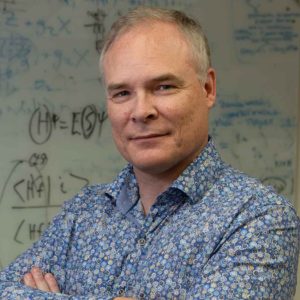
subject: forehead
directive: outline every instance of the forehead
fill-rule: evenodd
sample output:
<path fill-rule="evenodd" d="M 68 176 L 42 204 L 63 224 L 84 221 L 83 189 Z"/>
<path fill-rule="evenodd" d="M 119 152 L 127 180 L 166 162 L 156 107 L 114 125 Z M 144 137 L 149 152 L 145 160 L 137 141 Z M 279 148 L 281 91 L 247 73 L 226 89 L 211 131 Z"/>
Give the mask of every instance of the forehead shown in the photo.
<path fill-rule="evenodd" d="M 115 44 L 126 38 L 132 37 L 130 38 L 145 36 L 152 39 L 156 37 L 158 39 L 162 36 L 168 37 L 167 41 L 168 40 L 174 40 L 174 38 L 181 41 L 188 42 L 187 38 L 183 32 L 177 24 L 168 21 L 164 22 L 164 21 L 148 19 L 149 20 L 142 20 L 133 25 L 131 25 L 120 30 L 116 35 L 112 41 L 107 51 Z M 172 33 L 172 36 L 168 36 L 169 33 Z"/>
<path fill-rule="evenodd" d="M 141 67 L 143 71 L 151 64 L 161 68 L 165 67 L 170 68 L 185 64 L 194 65 L 191 63 L 192 55 L 191 48 L 186 38 L 176 25 L 174 24 L 162 22 L 153 22 L 147 21 L 147 22 L 139 24 L 126 31 L 116 38 L 108 49 L 103 58 L 103 69 L 105 77 L 112 71 L 116 72 L 128 68 L 137 67 Z"/>

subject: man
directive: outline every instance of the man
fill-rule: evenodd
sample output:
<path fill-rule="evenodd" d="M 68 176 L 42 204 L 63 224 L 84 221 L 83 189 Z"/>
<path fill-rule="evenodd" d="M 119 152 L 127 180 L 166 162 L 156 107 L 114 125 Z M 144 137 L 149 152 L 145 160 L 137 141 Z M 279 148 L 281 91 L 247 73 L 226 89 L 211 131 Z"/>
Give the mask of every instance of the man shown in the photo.
<path fill-rule="evenodd" d="M 116 22 L 108 36 L 102 52 L 101 61 L 107 95 L 107 107 L 115 142 L 120 152 L 129 163 L 112 184 L 89 186 L 64 205 L 62 211 L 54 220 L 41 239 L 1 273 L 1 299 L 112 299 L 116 297 L 129 297 L 143 299 L 291 299 L 295 291 L 297 263 L 299 250 L 299 219 L 289 202 L 255 180 L 233 169 L 222 162 L 208 133 L 208 115 L 215 102 L 216 94 L 216 75 L 211 66 L 208 46 L 200 25 L 180 12 L 146 8 L 137 8 Z"/>

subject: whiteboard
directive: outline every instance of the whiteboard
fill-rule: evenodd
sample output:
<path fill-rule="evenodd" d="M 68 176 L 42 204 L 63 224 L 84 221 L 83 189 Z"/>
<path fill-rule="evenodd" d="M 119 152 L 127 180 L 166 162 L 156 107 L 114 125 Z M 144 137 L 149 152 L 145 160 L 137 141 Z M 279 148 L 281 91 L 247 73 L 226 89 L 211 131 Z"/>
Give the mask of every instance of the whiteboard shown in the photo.
<path fill-rule="evenodd" d="M 164 0 L 158 1 L 110 0 L 0 0 L 0 220 L 0 267 L 6 265 L 36 240 L 64 201 L 72 197 L 79 189 L 88 184 L 111 181 L 125 163 L 116 151 L 111 138 L 110 127 L 107 118 L 102 81 L 98 68 L 98 51 L 101 47 L 104 34 L 115 19 L 129 9 L 139 4 L 180 9 L 200 20 L 208 36 L 212 51 L 212 62 L 217 71 L 218 94 L 217 103 L 211 114 L 210 131 L 225 161 L 251 175 L 258 177 L 266 184 L 272 184 L 281 193 L 293 201 L 295 197 L 295 185 L 294 180 L 296 157 L 298 108 L 300 7 L 299 1 L 291 0 L 201 0 Z"/>

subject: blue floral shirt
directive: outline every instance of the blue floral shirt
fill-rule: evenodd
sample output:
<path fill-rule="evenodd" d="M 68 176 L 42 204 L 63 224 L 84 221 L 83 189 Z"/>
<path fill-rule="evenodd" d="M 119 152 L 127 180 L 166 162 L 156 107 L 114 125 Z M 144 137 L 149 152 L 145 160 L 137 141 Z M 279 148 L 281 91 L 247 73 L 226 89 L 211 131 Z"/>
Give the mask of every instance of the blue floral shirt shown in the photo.
<path fill-rule="evenodd" d="M 90 186 L 65 203 L 62 209 L 40 239 L 0 274 L 0 299 L 111 299 L 117 296 L 134 297 L 140 299 L 291 299 L 295 291 L 297 263 L 299 251 L 299 220 L 290 202 L 278 195 L 271 189 L 222 163 L 211 139 L 200 155 L 165 192 L 160 195 L 148 215 L 144 215 L 139 202 L 139 192 L 132 166 L 128 165 L 111 184 Z M 34 265 L 54 274 L 60 285 L 61 294 L 48 293 L 24 286 L 21 280 L 24 274 Z"/>

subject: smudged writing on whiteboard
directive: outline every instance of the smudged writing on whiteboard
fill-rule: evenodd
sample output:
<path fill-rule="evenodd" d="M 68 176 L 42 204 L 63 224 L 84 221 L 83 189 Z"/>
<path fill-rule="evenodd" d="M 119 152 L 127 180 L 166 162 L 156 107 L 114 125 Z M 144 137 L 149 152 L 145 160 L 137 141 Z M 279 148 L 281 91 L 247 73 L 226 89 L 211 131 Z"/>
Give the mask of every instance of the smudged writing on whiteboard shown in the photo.
<path fill-rule="evenodd" d="M 300 12 L 295 11 L 291 11 L 289 6 L 283 1 L 281 1 L 280 5 L 275 5 L 271 1 L 263 5 L 259 2 L 247 1 L 232 1 L 233 21 L 233 32 L 237 54 L 240 60 L 244 61 L 248 61 L 260 55 L 277 54 L 281 55 L 293 52 L 297 52 L 299 48 L 299 39 L 298 24 L 300 20 Z M 269 9 L 266 9 L 266 4 Z"/>

